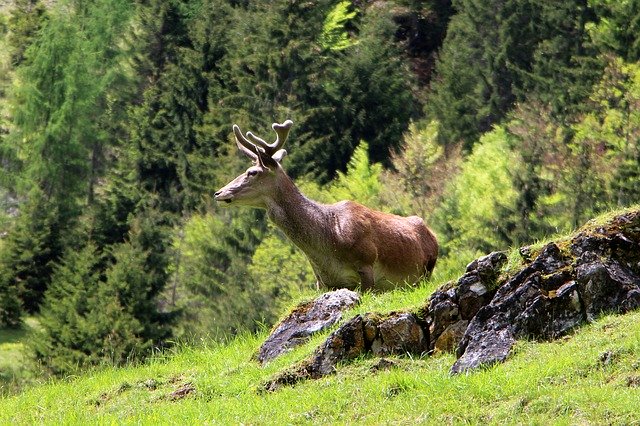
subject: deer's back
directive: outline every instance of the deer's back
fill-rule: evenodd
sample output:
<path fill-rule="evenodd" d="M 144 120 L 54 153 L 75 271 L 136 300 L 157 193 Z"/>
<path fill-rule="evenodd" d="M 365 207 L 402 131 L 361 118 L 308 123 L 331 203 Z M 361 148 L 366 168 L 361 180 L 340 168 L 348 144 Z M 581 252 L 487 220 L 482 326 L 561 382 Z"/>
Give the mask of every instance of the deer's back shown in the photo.
<path fill-rule="evenodd" d="M 339 248 L 335 251 L 355 267 L 369 264 L 374 265 L 376 285 L 384 286 L 384 281 L 388 281 L 391 286 L 405 282 L 413 282 L 433 269 L 437 256 L 438 248 L 435 236 L 427 227 L 422 219 L 416 216 L 403 217 L 373 210 L 352 201 L 345 201 L 333 205 L 333 229 L 339 241 Z"/>

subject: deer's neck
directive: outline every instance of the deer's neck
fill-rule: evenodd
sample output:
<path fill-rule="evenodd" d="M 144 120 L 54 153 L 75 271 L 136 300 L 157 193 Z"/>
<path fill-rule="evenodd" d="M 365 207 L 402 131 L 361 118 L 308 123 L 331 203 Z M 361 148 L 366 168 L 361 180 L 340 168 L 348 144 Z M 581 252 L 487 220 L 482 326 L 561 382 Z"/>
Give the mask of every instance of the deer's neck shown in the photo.
<path fill-rule="evenodd" d="M 275 194 L 267 201 L 267 213 L 270 219 L 299 247 L 303 250 L 311 245 L 314 239 L 321 237 L 326 229 L 325 223 L 327 219 L 324 206 L 305 197 L 286 174 L 282 173 L 278 178 L 279 180 Z"/>

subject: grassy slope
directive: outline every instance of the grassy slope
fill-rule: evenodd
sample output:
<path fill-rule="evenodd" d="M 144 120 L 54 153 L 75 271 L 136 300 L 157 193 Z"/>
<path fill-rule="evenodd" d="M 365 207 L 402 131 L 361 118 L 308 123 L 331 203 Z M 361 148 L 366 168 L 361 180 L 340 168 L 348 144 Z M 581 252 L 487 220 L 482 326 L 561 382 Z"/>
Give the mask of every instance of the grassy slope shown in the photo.
<path fill-rule="evenodd" d="M 228 343 L 195 348 L 184 347 L 141 366 L 96 371 L 74 378 L 33 387 L 17 396 L 0 398 L 0 424 L 155 423 L 188 424 L 210 422 L 222 424 L 343 423 L 381 424 L 448 423 L 628 424 L 640 421 L 640 311 L 622 316 L 606 316 L 560 340 L 547 343 L 519 342 L 513 355 L 506 363 L 470 375 L 450 377 L 448 371 L 455 358 L 451 355 L 418 359 L 394 358 L 395 366 L 374 372 L 377 359 L 364 358 L 340 367 L 336 375 L 270 393 L 260 393 L 260 386 L 275 373 L 306 357 L 326 336 L 318 336 L 310 343 L 262 368 L 250 359 L 265 336 L 245 336 Z M 412 291 L 399 291 L 378 295 L 365 294 L 362 304 L 344 316 L 373 311 L 382 312 L 421 306 L 437 284 L 460 274 L 462 265 L 457 268 L 440 268 L 430 283 Z M 505 269 L 513 271 L 520 264 L 514 250 Z M 176 391 L 196 390 L 182 398 L 173 396 Z M 588 225 L 592 227 L 610 218 L 612 213 Z"/>
<path fill-rule="evenodd" d="M 38 321 L 34 318 L 28 317 L 22 327 L 17 329 L 4 329 L 0 328 L 0 396 L 17 391 L 27 384 L 36 381 L 35 374 L 30 368 L 30 364 L 25 354 L 25 347 L 24 343 L 28 337 L 31 330 L 38 327 Z"/>
<path fill-rule="evenodd" d="M 0 424 L 12 423 L 23 424 L 43 423 L 56 424 L 91 423 L 173 423 L 270 424 L 314 422 L 379 424 L 388 422 L 401 424 L 454 422 L 579 423 L 629 423 L 640 419 L 640 312 L 623 316 L 608 316 L 557 342 L 545 343 L 521 342 L 508 362 L 491 369 L 465 376 L 449 377 L 448 370 L 455 359 L 451 355 L 421 359 L 395 358 L 396 366 L 375 372 L 370 369 L 378 360 L 365 358 L 341 367 L 336 375 L 316 381 L 309 381 L 271 394 L 259 393 L 260 384 L 276 372 L 307 355 L 319 339 L 264 368 L 258 366 L 249 359 L 264 336 L 245 336 L 227 344 L 196 349 L 182 348 L 170 356 L 136 367 L 109 369 L 32 388 L 20 395 L 0 400 Z M 181 399 L 172 398 L 171 393 L 192 385 L 196 391 Z M 378 298 L 368 295 L 365 305 L 378 304 Z M 410 297 L 405 293 L 380 297 L 400 299 Z"/>

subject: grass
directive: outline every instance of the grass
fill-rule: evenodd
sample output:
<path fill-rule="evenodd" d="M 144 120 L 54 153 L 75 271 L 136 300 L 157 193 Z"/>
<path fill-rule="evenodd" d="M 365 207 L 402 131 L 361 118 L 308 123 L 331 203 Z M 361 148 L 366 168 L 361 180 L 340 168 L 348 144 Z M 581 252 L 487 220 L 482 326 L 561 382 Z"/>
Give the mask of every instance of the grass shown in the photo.
<path fill-rule="evenodd" d="M 417 359 L 402 357 L 393 358 L 395 365 L 386 370 L 374 371 L 375 359 L 366 357 L 342 366 L 335 375 L 269 393 L 259 392 L 260 385 L 273 375 L 309 354 L 319 339 L 262 368 L 249 359 L 265 336 L 243 336 L 228 344 L 215 344 L 198 348 L 184 347 L 141 366 L 95 371 L 85 375 L 34 387 L 19 395 L 0 399 L 0 424 L 85 424 L 89 423 L 230 424 L 336 423 L 381 424 L 449 423 L 616 424 L 640 423 L 640 312 L 622 316 L 607 316 L 563 339 L 551 343 L 519 342 L 513 356 L 504 364 L 472 374 L 452 377 L 447 373 L 455 358 L 451 355 Z M 376 295 L 370 295 L 371 303 L 376 304 Z"/>
<path fill-rule="evenodd" d="M 250 359 L 267 335 L 243 335 L 228 343 L 203 342 L 199 347 L 183 346 L 156 357 L 143 365 L 95 370 L 82 375 L 31 387 L 18 395 L 0 397 L 0 424 L 229 424 L 439 424 L 640 424 L 640 311 L 621 316 L 609 315 L 576 330 L 573 334 L 552 342 L 520 341 L 506 363 L 466 375 L 450 376 L 449 370 L 455 359 L 451 354 L 423 358 L 391 357 L 392 367 L 377 369 L 378 358 L 364 357 L 340 366 L 336 374 L 267 393 L 260 390 L 264 383 L 278 373 L 307 357 L 329 332 L 315 337 L 308 343 L 262 367 Z M 345 313 L 345 319 L 359 313 L 414 309 L 423 304 L 438 285 L 460 275 L 466 263 L 460 259 L 457 264 L 437 269 L 433 279 L 412 290 L 402 290 L 381 294 L 364 294 L 360 305 Z M 11 336 L 0 330 L 0 342 L 10 343 L 23 339 L 24 335 Z M 0 343 L 0 362 L 7 359 L 10 350 Z M 516 254 L 510 253 L 507 270 L 519 263 Z"/>
<path fill-rule="evenodd" d="M 24 342 L 28 339 L 29 333 L 34 329 L 38 327 L 38 322 L 34 317 L 28 317 L 21 328 L 0 328 L 0 395 L 6 395 L 10 393 L 14 393 L 35 380 L 35 374 L 25 353 L 25 346 Z"/>

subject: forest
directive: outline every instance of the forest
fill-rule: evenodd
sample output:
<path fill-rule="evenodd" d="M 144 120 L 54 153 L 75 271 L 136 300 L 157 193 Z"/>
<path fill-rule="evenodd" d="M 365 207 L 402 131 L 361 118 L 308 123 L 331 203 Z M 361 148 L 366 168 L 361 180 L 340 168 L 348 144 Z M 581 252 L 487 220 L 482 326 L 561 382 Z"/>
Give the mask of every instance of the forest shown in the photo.
<path fill-rule="evenodd" d="M 284 167 L 306 195 L 325 204 L 349 198 L 385 212 L 421 216 L 437 235 L 441 252 L 433 279 L 451 277 L 476 257 L 494 250 L 523 245 L 576 228 L 597 213 L 640 202 L 640 0 L 352 0 L 12 0 L 0 3 L 0 327 L 18 329 L 34 318 L 38 324 L 26 350 L 42 375 L 65 376 L 88 367 L 136 362 L 177 342 L 222 341 L 271 326 L 292 302 L 316 293 L 314 276 L 304 256 L 257 209 L 223 209 L 213 201 L 214 192 L 251 165 L 234 146 L 232 123 L 270 140 L 272 123 L 293 120 Z"/>

